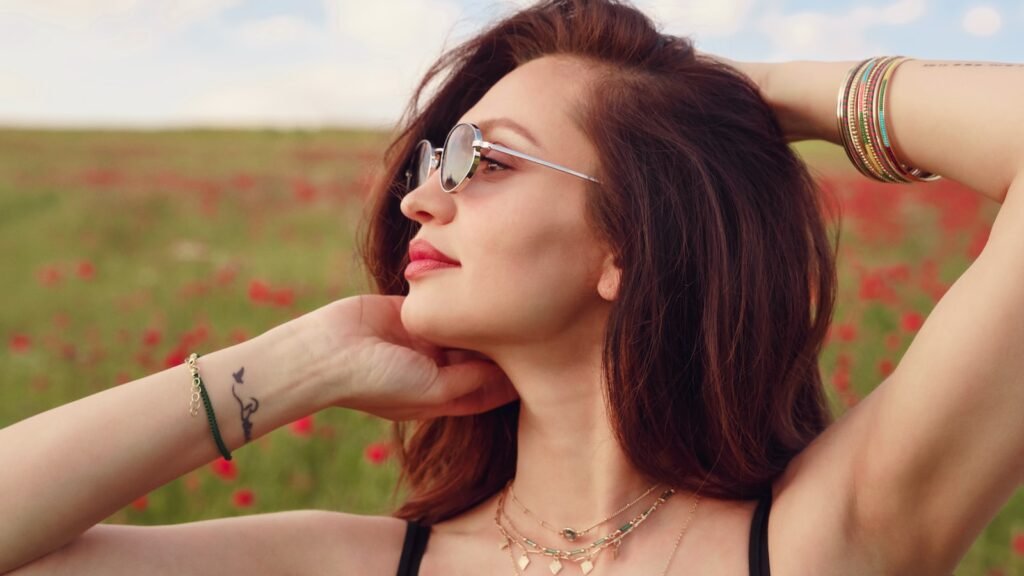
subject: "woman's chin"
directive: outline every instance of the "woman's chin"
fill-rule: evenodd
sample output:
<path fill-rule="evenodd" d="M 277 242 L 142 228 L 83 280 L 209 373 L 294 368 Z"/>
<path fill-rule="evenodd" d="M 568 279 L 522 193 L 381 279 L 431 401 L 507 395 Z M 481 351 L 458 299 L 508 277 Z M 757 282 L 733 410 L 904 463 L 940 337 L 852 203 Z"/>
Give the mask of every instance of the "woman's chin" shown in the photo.
<path fill-rule="evenodd" d="M 460 332 L 455 331 L 458 327 L 458 322 L 454 321 L 452 317 L 442 309 L 432 305 L 417 302 L 414 297 L 407 297 L 403 303 L 401 311 L 401 320 L 404 328 L 410 335 L 444 348 L 458 348 L 465 343 L 459 336 L 466 336 Z"/>

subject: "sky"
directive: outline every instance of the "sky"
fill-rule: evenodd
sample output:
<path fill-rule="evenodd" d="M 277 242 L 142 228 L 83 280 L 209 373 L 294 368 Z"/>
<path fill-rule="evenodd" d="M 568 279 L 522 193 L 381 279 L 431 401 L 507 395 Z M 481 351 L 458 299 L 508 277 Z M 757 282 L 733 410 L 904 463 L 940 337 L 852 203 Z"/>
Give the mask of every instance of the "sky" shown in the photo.
<path fill-rule="evenodd" d="M 295 127 L 390 127 L 397 121 L 421 75 L 435 58 L 488 23 L 533 2 L 519 0 L 0 0 L 0 126 L 136 127 L 149 128 L 190 126 Z M 633 4 L 651 16 L 664 32 L 691 37 L 699 50 L 747 61 L 850 60 L 888 54 L 924 59 L 1024 62 L 1024 0 L 977 2 L 923 0 L 867 1 L 753 0 L 633 0 Z"/>

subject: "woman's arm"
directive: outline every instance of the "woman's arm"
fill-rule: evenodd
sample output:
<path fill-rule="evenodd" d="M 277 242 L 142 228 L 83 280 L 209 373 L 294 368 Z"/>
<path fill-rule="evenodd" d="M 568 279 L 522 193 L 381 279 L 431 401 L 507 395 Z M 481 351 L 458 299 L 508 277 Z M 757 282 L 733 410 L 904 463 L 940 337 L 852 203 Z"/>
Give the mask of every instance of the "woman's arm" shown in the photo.
<path fill-rule="evenodd" d="M 984 250 L 938 302 L 891 375 L 822 435 L 814 456 L 818 463 L 850 461 L 852 494 L 844 522 L 850 527 L 849 553 L 859 552 L 886 574 L 948 574 L 1024 480 L 1024 380 L 1024 140 L 1024 65 L 911 61 L 898 67 L 889 85 L 887 120 L 896 154 L 902 163 L 958 181 L 1001 205 Z M 749 68 L 763 74 L 759 86 L 791 140 L 814 138 L 840 143 L 835 109 L 839 87 L 856 61 L 839 62 L 792 62 L 775 65 L 754 64 Z M 895 197 L 906 187 L 885 185 Z"/>
<path fill-rule="evenodd" d="M 191 377 L 187 366 L 179 365 L 129 383 L 123 384 L 30 417 L 0 430 L 0 511 L 0 573 L 4 573 L 56 550 L 135 499 L 188 472 L 220 457 L 201 403 L 198 417 L 190 416 Z M 231 390 L 249 404 L 251 398 L 258 400 L 258 408 L 246 418 L 251 424 L 250 441 L 287 423 L 331 405 L 333 400 L 324 393 L 321 383 L 300 373 L 303 357 L 287 323 L 256 338 L 198 358 L 200 373 L 215 411 L 221 435 L 229 450 L 236 450 L 246 442 L 240 405 Z M 239 385 L 232 375 L 244 369 Z"/>
<path fill-rule="evenodd" d="M 191 375 L 186 366 L 180 365 L 147 377 L 100 392 L 0 429 L 0 575 L 34 561 L 74 540 L 78 544 L 44 560 L 46 574 L 53 565 L 77 573 L 85 567 L 110 566 L 116 559 L 156 552 L 147 562 L 158 563 L 168 572 L 174 570 L 159 560 L 159 553 L 202 539 L 204 559 L 221 545 L 230 547 L 230 557 L 214 567 L 250 565 L 261 557 L 248 552 L 268 537 L 267 527 L 286 530 L 295 523 L 331 528 L 325 538 L 307 538 L 304 532 L 292 532 L 289 538 L 301 538 L 303 549 L 329 550 L 348 558 L 369 548 L 351 543 L 340 545 L 326 540 L 354 531 L 369 541 L 392 529 L 388 523 L 353 520 L 350 515 L 325 515 L 308 512 L 236 521 L 210 521 L 146 531 L 116 527 L 96 531 L 84 542 L 76 537 L 142 495 L 220 456 L 202 406 L 198 417 L 190 417 Z M 226 446 L 232 451 L 246 443 L 244 428 L 251 424 L 249 442 L 285 424 L 328 407 L 352 408 L 395 421 L 485 412 L 518 398 L 508 378 L 494 362 L 469 351 L 443 349 L 407 333 L 401 321 L 402 296 L 360 295 L 335 301 L 275 328 L 251 340 L 201 357 L 198 363 Z M 263 546 L 259 554 L 273 554 L 278 548 Z M 218 534 L 215 543 L 206 539 L 207 534 Z"/>
<path fill-rule="evenodd" d="M 1024 70 L 1024 64 L 1006 63 L 911 60 L 900 65 L 890 82 L 887 103 L 887 121 L 895 153 L 905 164 L 955 180 L 1001 204 L 1011 183 L 1024 168 Z M 765 70 L 760 88 L 792 141 L 819 139 L 841 144 L 836 117 L 836 103 L 839 87 L 856 61 L 830 62 L 796 61 L 777 64 L 754 63 L 753 68 Z"/>

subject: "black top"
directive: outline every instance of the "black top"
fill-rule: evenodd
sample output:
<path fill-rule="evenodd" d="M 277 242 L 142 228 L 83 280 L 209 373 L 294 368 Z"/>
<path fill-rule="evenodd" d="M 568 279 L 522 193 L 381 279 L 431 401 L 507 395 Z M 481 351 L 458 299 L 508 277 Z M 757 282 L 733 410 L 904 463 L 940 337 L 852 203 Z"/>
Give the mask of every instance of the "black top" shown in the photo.
<path fill-rule="evenodd" d="M 770 576 L 768 553 L 767 530 L 772 497 L 771 488 L 761 498 L 753 516 L 750 534 L 749 549 L 749 566 L 750 576 Z M 406 534 L 401 555 L 397 576 L 416 576 L 430 535 L 431 528 L 413 521 L 408 521 Z"/>

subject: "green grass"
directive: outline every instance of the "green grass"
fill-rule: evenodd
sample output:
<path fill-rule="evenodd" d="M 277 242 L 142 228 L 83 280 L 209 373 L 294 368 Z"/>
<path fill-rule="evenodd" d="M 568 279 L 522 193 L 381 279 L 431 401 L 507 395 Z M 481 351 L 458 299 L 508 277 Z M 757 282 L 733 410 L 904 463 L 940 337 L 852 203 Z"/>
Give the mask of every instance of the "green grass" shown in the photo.
<path fill-rule="evenodd" d="M 0 427 L 159 369 L 185 333 L 205 327 L 208 335 L 198 348 L 214 350 L 259 333 L 332 300 L 365 291 L 368 286 L 353 252 L 357 223 L 362 213 L 366 178 L 387 141 L 383 134 L 339 131 L 205 131 L 150 132 L 0 131 L 0 275 L 4 280 L 0 311 L 0 333 L 6 344 L 0 356 Z M 227 481 L 204 466 L 152 492 L 141 510 L 129 505 L 107 520 L 114 523 L 167 524 L 253 513 L 310 508 L 387 515 L 396 474 L 394 463 L 372 464 L 363 454 L 368 443 L 387 439 L 387 423 L 356 411 L 330 410 L 315 414 L 312 435 L 298 436 L 286 426 L 235 452 L 238 477 Z M 902 329 L 900 315 L 909 309 L 927 314 L 934 302 L 916 283 L 925 260 L 936 260 L 941 281 L 950 284 L 971 262 L 962 252 L 966 242 L 939 228 L 935 209 L 920 202 L 905 207 L 899 217 L 915 232 L 894 246 L 866 237 L 857 218 L 845 219 L 840 256 L 840 296 L 833 325 L 852 323 L 858 331 L 854 342 L 830 341 L 820 362 L 837 415 L 847 406 L 831 383 L 841 355 L 849 357 L 851 390 L 861 398 L 882 380 L 877 365 L 886 358 L 896 363 L 913 336 Z M 1010 550 L 1012 534 L 1024 532 L 1024 495 L 1019 492 L 987 527 L 956 572 L 961 576 L 1024 575 L 1024 559 Z M 903 263 L 911 265 L 914 280 L 895 285 L 899 304 L 861 300 L 857 286 L 862 270 Z M 840 181 L 855 172 L 840 148 L 818 142 L 796 146 L 818 177 Z M 293 293 L 293 301 L 285 307 L 254 304 L 247 294 L 254 280 Z M 253 505 L 239 509 L 231 500 L 238 489 L 252 490 Z M 147 329 L 160 332 L 159 344 L 143 343 Z M 978 226 L 992 222 L 994 207 L 983 209 Z M 79 277 L 78 268 L 83 261 L 93 267 L 91 277 Z M 15 350 L 18 335 L 30 339 L 24 350 Z M 892 334 L 898 335 L 895 349 L 883 343 Z M 846 199 L 852 192 L 839 185 Z"/>

